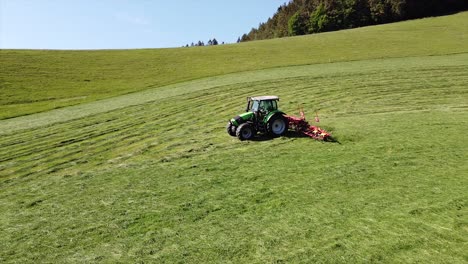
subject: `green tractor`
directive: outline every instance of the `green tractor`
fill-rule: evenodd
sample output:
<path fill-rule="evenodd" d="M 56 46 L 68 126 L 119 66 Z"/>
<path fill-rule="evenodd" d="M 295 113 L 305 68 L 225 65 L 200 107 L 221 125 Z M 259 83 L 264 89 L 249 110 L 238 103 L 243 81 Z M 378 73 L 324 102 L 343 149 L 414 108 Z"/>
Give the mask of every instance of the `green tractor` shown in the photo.
<path fill-rule="evenodd" d="M 241 140 L 248 140 L 253 138 L 257 133 L 268 134 L 274 137 L 283 136 L 288 130 L 288 120 L 285 116 L 285 114 L 278 109 L 278 105 L 279 97 L 275 96 L 260 96 L 256 97 L 247 97 L 247 105 L 246 112 L 235 117 L 229 121 L 226 128 L 229 135 L 238 137 Z"/>

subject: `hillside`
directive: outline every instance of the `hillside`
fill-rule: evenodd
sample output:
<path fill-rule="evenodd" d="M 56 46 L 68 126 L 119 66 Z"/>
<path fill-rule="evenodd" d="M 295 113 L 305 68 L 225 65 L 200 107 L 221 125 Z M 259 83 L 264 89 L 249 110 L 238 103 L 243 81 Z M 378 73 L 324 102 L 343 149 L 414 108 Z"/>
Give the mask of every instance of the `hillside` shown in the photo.
<path fill-rule="evenodd" d="M 265 22 L 260 23 L 257 28 L 252 28 L 248 34 L 244 34 L 238 41 L 246 41 L 268 39 L 340 30 L 372 25 L 389 23 L 406 20 L 434 16 L 438 16 L 468 10 L 468 3 L 463 0 L 434 0 L 430 1 L 420 0 L 333 0 L 291 0 L 279 7 L 277 11 Z"/>
<path fill-rule="evenodd" d="M 468 66 L 467 13 L 450 16 L 309 36 L 223 46 L 186 49 L 109 51 L 2 51 L 2 92 L 11 96 L 2 98 L 14 111 L 3 118 L 26 113 L 26 105 L 33 114 L 0 120 L 0 263 L 138 262 L 174 263 L 319 263 L 402 262 L 465 263 L 468 257 L 465 249 L 468 235 L 467 209 L 468 177 L 466 129 L 468 125 Z M 252 141 L 242 142 L 226 134 L 225 127 L 227 120 L 243 111 L 246 96 L 272 94 L 280 96 L 280 108 L 287 113 L 296 115 L 299 104 L 303 106 L 310 121 L 316 109 L 321 119 L 319 125 L 331 132 L 341 144 L 319 142 L 290 133 L 284 137 L 272 139 L 259 137 Z M 18 87 L 36 88 L 45 85 L 34 94 L 39 98 L 53 98 L 42 106 L 25 100 L 31 95 Z M 65 104 L 84 103 L 47 111 L 52 103 L 85 95 L 90 97 Z M 14 104 L 25 99 L 24 108 Z M 58 89 L 68 83 L 70 90 Z"/>
<path fill-rule="evenodd" d="M 467 38 L 463 33 L 468 26 L 468 12 L 456 15 L 362 28 L 341 32 L 334 32 L 302 37 L 279 39 L 249 43 L 180 49 L 86 51 L 48 51 L 0 50 L 0 59 L 0 119 L 9 118 L 87 102 L 190 80 L 236 72 L 287 66 L 370 59 L 433 55 L 454 54 L 468 51 Z"/>

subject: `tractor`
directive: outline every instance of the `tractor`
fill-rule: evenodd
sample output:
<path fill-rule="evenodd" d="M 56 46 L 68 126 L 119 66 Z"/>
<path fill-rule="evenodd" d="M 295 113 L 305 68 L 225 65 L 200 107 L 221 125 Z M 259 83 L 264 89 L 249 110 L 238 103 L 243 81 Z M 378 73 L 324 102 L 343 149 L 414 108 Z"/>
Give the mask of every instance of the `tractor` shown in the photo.
<path fill-rule="evenodd" d="M 283 136 L 288 130 L 288 120 L 283 112 L 278 109 L 279 96 L 259 96 L 257 97 L 247 97 L 247 103 L 246 112 L 235 117 L 229 121 L 226 128 L 229 135 L 238 137 L 241 140 L 248 140 L 253 138 L 257 133 L 268 134 L 274 137 Z"/>
<path fill-rule="evenodd" d="M 253 138 L 258 133 L 269 135 L 276 137 L 284 135 L 289 129 L 291 129 L 301 134 L 320 141 L 337 142 L 331 135 L 331 134 L 317 126 L 310 125 L 306 120 L 304 112 L 301 107 L 300 112 L 300 117 L 290 116 L 279 110 L 278 107 L 279 96 L 259 96 L 257 97 L 247 97 L 247 103 L 246 112 L 231 119 L 228 123 L 226 129 L 229 135 L 237 137 L 241 140 L 248 140 Z M 319 122 L 317 111 L 315 121 L 315 122 Z"/>

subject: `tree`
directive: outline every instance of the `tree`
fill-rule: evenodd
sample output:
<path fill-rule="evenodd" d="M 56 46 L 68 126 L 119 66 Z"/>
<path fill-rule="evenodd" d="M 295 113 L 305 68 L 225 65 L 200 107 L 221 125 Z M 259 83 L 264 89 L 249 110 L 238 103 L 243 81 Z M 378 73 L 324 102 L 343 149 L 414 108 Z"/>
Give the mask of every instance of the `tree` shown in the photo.
<path fill-rule="evenodd" d="M 212 45 L 218 45 L 218 42 L 215 37 L 212 41 Z"/>
<path fill-rule="evenodd" d="M 312 33 L 316 33 L 324 31 L 329 27 L 330 21 L 324 4 L 322 2 L 317 8 L 311 15 L 310 18 L 309 31 Z"/>
<path fill-rule="evenodd" d="M 252 28 L 252 29 L 248 34 L 248 39 L 251 40 L 257 40 L 257 34 L 258 30 L 256 28 Z"/>
<path fill-rule="evenodd" d="M 409 19 L 446 14 L 452 12 L 468 10 L 468 0 L 288 0 L 285 4 L 281 5 L 273 15 L 265 22 L 259 23 L 258 28 L 252 28 L 249 32 L 238 39 L 238 42 L 284 37 L 294 35 L 298 35 L 358 27 L 377 24 L 399 21 Z"/>
<path fill-rule="evenodd" d="M 307 20 L 308 18 L 306 14 L 301 12 L 302 11 L 298 11 L 289 19 L 288 24 L 288 32 L 290 36 L 304 35 L 308 33 L 308 25 Z"/>
<path fill-rule="evenodd" d="M 340 14 L 343 18 L 344 23 L 336 25 L 336 29 L 343 28 L 353 28 L 367 25 L 371 24 L 371 13 L 369 7 L 368 0 L 353 0 L 348 2 L 345 8 L 347 12 L 343 15 L 344 14 Z"/>

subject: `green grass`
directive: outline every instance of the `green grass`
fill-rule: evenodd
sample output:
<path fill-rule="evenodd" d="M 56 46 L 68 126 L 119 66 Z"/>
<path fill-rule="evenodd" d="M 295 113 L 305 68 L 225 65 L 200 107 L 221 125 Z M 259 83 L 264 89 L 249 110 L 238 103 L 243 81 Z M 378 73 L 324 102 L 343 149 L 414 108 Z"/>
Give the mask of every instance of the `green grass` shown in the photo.
<path fill-rule="evenodd" d="M 74 51 L 0 50 L 0 119 L 4 119 L 97 100 L 185 81 L 237 72 L 287 66 L 371 59 L 450 54 L 468 52 L 466 28 L 468 28 L 468 11 L 451 16 L 423 19 L 414 21 L 306 36 L 221 46 L 174 49 Z"/>
<path fill-rule="evenodd" d="M 465 263 L 468 259 L 466 248 L 468 233 L 467 200 L 468 173 L 466 130 L 468 126 L 468 54 L 438 47 L 438 56 L 422 56 L 410 46 L 399 46 L 400 58 L 366 59 L 351 61 L 266 69 L 229 74 L 159 87 L 127 95 L 0 121 L 0 262 L 11 263 L 63 262 L 252 263 L 416 263 Z M 298 105 L 302 105 L 311 120 L 315 109 L 319 109 L 320 126 L 332 132 L 341 144 L 319 142 L 290 133 L 285 137 L 271 139 L 260 137 L 256 141 L 242 142 L 227 135 L 224 128 L 228 119 L 243 111 L 246 95 L 279 94 L 281 109 L 290 114 L 296 114 Z M 429 19 L 386 26 L 390 28 L 408 27 L 433 20 Z M 272 41 L 306 41 L 307 37 Z M 442 18 L 449 21 L 460 15 Z"/>

